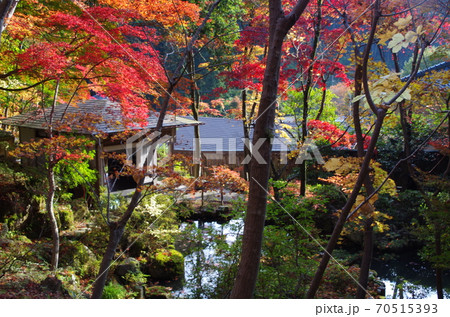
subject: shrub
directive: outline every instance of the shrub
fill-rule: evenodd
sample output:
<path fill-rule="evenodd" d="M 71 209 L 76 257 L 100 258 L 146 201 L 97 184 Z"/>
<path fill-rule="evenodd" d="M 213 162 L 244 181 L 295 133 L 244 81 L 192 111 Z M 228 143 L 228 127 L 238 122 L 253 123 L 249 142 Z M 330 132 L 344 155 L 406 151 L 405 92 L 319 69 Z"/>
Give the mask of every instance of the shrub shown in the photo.
<path fill-rule="evenodd" d="M 127 292 L 127 291 L 122 285 L 115 283 L 109 282 L 104 288 L 102 298 L 105 299 L 122 299 L 126 298 Z"/>

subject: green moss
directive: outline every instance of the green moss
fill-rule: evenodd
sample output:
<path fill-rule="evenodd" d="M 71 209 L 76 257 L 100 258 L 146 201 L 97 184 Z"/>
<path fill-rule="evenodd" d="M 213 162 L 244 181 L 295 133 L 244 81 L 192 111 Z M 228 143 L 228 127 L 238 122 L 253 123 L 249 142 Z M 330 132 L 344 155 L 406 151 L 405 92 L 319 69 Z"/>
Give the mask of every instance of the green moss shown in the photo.
<path fill-rule="evenodd" d="M 74 199 L 70 202 L 72 211 L 74 215 L 74 219 L 77 221 L 86 221 L 91 215 L 90 211 L 89 210 L 88 204 L 85 198 L 77 198 L 79 199 Z"/>
<path fill-rule="evenodd" d="M 64 241 L 61 246 L 60 251 L 61 260 L 60 261 L 62 266 L 71 266 L 80 270 L 87 270 L 86 264 L 88 264 L 95 267 L 91 269 L 95 271 L 95 268 L 98 264 L 95 256 L 91 250 L 79 241 Z"/>
<path fill-rule="evenodd" d="M 184 258 L 182 254 L 178 251 L 174 249 L 158 249 L 155 254 L 149 257 L 148 266 L 148 272 L 153 280 L 174 280 L 178 278 L 184 274 Z"/>
<path fill-rule="evenodd" d="M 56 213 L 58 217 L 59 221 L 59 225 L 61 230 L 65 230 L 70 229 L 74 227 L 74 215 L 70 205 L 60 205 L 55 208 L 56 209 Z"/>
<path fill-rule="evenodd" d="M 82 265 L 79 269 L 79 275 L 83 278 L 95 278 L 99 272 L 101 261 L 94 258 L 89 258 L 89 260 L 83 264 Z"/>
<path fill-rule="evenodd" d="M 29 238 L 23 235 L 18 235 L 13 237 L 15 241 L 21 241 L 19 242 L 27 243 L 31 244 L 32 242 Z"/>

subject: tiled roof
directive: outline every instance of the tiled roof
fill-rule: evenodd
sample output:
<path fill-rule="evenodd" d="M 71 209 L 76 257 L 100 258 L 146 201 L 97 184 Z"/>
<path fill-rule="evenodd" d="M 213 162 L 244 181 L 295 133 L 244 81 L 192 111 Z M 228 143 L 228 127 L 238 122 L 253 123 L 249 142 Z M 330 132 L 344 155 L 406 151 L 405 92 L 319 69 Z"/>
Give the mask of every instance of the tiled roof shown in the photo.
<path fill-rule="evenodd" d="M 244 148 L 244 143 L 242 139 L 244 138 L 243 125 L 242 120 L 238 120 L 220 117 L 202 117 L 198 120 L 204 124 L 200 128 L 201 150 L 205 152 L 217 152 L 221 151 L 226 152 L 232 151 L 243 152 Z M 174 147 L 174 151 L 193 151 L 194 131 L 194 127 L 182 127 L 177 129 L 176 140 Z M 278 138 L 279 139 L 272 144 L 272 151 L 281 151 L 285 150 L 285 146 L 281 145 L 281 143 L 286 144 L 285 140 Z M 251 130 L 250 138 L 252 138 L 253 131 Z"/>
<path fill-rule="evenodd" d="M 445 71 L 449 70 L 450 68 L 450 62 L 446 61 L 447 62 L 442 62 L 433 66 L 427 68 L 422 70 L 418 71 L 416 75 L 416 78 L 420 78 L 432 72 Z M 402 81 L 406 81 L 408 80 L 410 76 L 406 76 L 401 78 Z"/>
<path fill-rule="evenodd" d="M 127 128 L 136 129 L 151 129 L 156 127 L 158 119 L 157 114 L 150 114 L 147 120 L 147 126 L 142 126 L 135 123 L 134 127 L 124 122 L 120 104 L 104 99 L 94 99 L 80 103 L 75 106 L 68 107 L 64 104 L 57 105 L 55 109 L 54 116 L 56 125 L 62 125 L 61 119 L 64 115 L 71 117 L 70 130 L 75 132 L 84 133 L 90 133 L 88 129 L 81 126 L 83 118 L 90 118 L 96 120 L 95 129 L 105 133 L 112 133 L 127 130 Z M 39 129 L 45 129 L 47 125 L 47 120 L 51 110 L 48 108 L 44 110 L 41 109 L 1 120 L 1 123 L 5 125 L 24 127 Z M 174 127 L 172 126 L 183 127 L 197 125 L 202 123 L 191 119 L 170 115 L 166 115 L 164 120 L 163 127 Z M 69 129 L 61 128 L 55 130 L 63 131 Z M 81 124 L 77 129 L 77 123 Z"/>

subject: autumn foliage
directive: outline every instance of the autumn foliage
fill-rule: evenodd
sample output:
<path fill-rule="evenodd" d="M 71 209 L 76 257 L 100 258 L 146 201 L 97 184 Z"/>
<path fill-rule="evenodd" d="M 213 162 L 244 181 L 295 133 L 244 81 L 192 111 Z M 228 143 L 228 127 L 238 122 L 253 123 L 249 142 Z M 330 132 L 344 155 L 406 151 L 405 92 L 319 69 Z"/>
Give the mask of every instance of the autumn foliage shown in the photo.
<path fill-rule="evenodd" d="M 350 134 L 346 131 L 342 130 L 338 128 L 334 125 L 330 123 L 324 121 L 316 120 L 310 120 L 307 125 L 311 134 L 311 137 L 316 140 L 324 139 L 330 143 L 331 147 L 335 147 L 356 148 L 356 136 Z M 371 137 L 365 134 L 364 139 L 364 148 L 366 149 L 370 143 Z"/>

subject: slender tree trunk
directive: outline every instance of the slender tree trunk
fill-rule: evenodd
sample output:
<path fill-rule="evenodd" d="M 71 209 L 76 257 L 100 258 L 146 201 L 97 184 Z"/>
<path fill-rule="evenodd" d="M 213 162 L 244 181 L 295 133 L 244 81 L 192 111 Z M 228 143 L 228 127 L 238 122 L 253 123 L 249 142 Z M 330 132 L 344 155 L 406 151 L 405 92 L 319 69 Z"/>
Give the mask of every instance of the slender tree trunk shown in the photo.
<path fill-rule="evenodd" d="M 48 182 L 48 190 L 46 200 L 46 207 L 50 222 L 52 234 L 52 254 L 51 267 L 54 272 L 58 268 L 59 260 L 59 247 L 60 243 L 59 230 L 54 209 L 54 200 L 56 189 L 56 184 L 54 170 L 57 161 L 54 153 L 49 155 L 48 162 L 47 178 Z M 53 137 L 53 125 L 54 113 L 57 101 L 57 97 L 59 93 L 59 87 L 60 83 L 59 78 L 56 82 L 55 90 L 52 105 L 50 111 L 49 117 L 47 118 L 48 122 L 48 126 L 47 130 L 48 136 L 51 140 Z"/>
<path fill-rule="evenodd" d="M 375 125 L 371 141 L 365 154 L 358 177 L 351 193 L 345 205 L 342 210 L 326 248 L 326 252 L 323 256 L 309 289 L 307 294 L 307 298 L 314 298 L 319 287 L 324 273 L 343 228 L 353 205 L 364 183 L 368 192 L 373 188 L 368 180 L 370 164 L 381 129 L 388 108 L 386 104 L 379 108 L 375 105 L 371 96 L 368 81 L 367 69 L 371 47 L 374 41 L 377 24 L 381 16 L 380 1 L 376 0 L 373 7 L 374 13 L 372 19 L 370 33 L 364 53 L 361 66 L 361 80 L 367 100 L 371 109 L 376 116 Z M 361 155 L 363 151 L 362 142 L 358 142 L 358 151 Z M 371 248 L 371 238 L 369 234 L 367 236 L 368 241 L 366 242 L 367 248 Z M 370 261 L 364 261 L 365 269 L 370 266 Z M 407 87 L 403 87 L 398 93 L 400 95 Z M 361 273 L 360 277 L 364 282 L 365 278 Z M 355 121 L 355 125 L 358 124 L 359 116 Z M 354 105 L 354 117 L 355 111 L 359 109 Z M 395 101 L 397 97 L 389 101 L 391 103 Z M 357 51 L 355 47 L 355 54 L 359 55 Z M 362 134 L 360 130 L 360 138 L 362 138 Z M 357 65 L 360 64 L 358 58 Z"/>
<path fill-rule="evenodd" d="M 377 115 L 376 123 L 370 144 L 369 145 L 362 164 L 360 172 L 351 194 L 342 210 L 326 248 L 326 252 L 324 254 L 307 293 L 307 298 L 314 298 L 319 286 L 326 268 L 331 257 L 331 255 L 335 248 L 345 223 L 353 205 L 369 172 L 370 163 L 380 132 L 386 113 L 385 109 L 379 109 Z"/>
<path fill-rule="evenodd" d="M 138 204 L 141 197 L 141 190 L 135 190 L 126 211 L 118 222 L 109 223 L 110 231 L 110 239 L 108 245 L 107 253 L 104 255 L 97 279 L 94 285 L 92 298 L 101 298 L 109 269 L 117 247 L 123 234 L 126 225 L 134 210 Z M 203 29 L 208 21 L 212 13 L 221 1 L 222 0 L 216 0 L 210 7 L 208 13 L 204 18 L 201 25 L 197 29 L 190 40 L 187 44 L 185 50 L 185 54 L 179 64 L 175 73 L 176 75 L 168 79 L 169 86 L 166 91 L 166 94 L 161 104 L 161 108 L 155 131 L 161 132 L 172 94 L 184 71 L 183 68 L 188 60 L 194 45 Z M 142 186 L 145 178 L 143 176 L 138 182 L 136 189 Z M 157 142 L 160 136 L 157 136 L 152 142 Z"/>
<path fill-rule="evenodd" d="M 356 295 L 356 298 L 361 299 L 365 298 L 367 292 L 366 292 L 373 251 L 373 241 L 374 237 L 372 223 L 373 225 L 373 216 L 369 215 L 364 224 L 363 251 L 362 261 L 360 267 L 359 277 Z M 357 151 L 358 157 L 364 157 L 364 138 L 360 121 L 360 114 L 359 110 L 360 104 L 359 100 L 352 103 L 353 111 L 353 120 L 355 128 L 355 132 L 357 143 Z M 355 96 L 361 95 L 362 90 L 362 65 L 358 61 L 355 72 Z M 368 173 L 364 181 L 364 186 L 366 189 L 366 197 L 374 192 L 373 184 Z M 359 61 L 359 51 L 356 47 L 355 52 L 355 59 Z"/>
<path fill-rule="evenodd" d="M 103 293 L 104 287 L 106 283 L 110 266 L 114 258 L 116 251 L 118 245 L 120 241 L 124 231 L 124 227 L 118 227 L 116 223 L 109 225 L 109 239 L 107 247 L 102 259 L 99 270 L 99 273 L 95 282 L 91 298 L 96 299 L 100 299 Z"/>
<path fill-rule="evenodd" d="M 364 225 L 363 253 L 362 261 L 360 266 L 360 270 L 356 295 L 356 299 L 363 299 L 366 297 L 367 291 L 366 291 L 368 283 L 370 267 L 371 265 L 373 253 L 373 245 L 374 239 L 373 226 L 373 217 L 371 216 L 365 220 Z"/>
<path fill-rule="evenodd" d="M 403 140 L 403 157 L 409 157 L 411 153 L 411 136 L 412 134 L 411 119 L 406 108 L 405 100 L 398 104 L 399 109 Z M 412 178 L 414 178 L 412 165 L 410 159 L 407 159 L 404 163 L 402 167 L 406 170 L 408 175 Z M 400 73 L 401 71 L 397 54 L 393 54 L 393 59 L 396 73 Z M 413 67 L 417 62 L 418 61 L 413 61 Z M 417 54 L 415 54 L 415 58 L 417 58 Z"/>
<path fill-rule="evenodd" d="M 51 227 L 52 235 L 52 252 L 51 267 L 54 272 L 58 268 L 59 256 L 59 249 L 60 241 L 58 225 L 55 214 L 54 209 L 54 199 L 56 188 L 54 170 L 54 166 L 51 164 L 49 164 L 47 175 L 47 179 L 49 183 L 49 186 L 47 194 L 46 203 L 46 207 L 49 217 Z"/>
<path fill-rule="evenodd" d="M 320 120 L 321 116 L 323 112 L 326 99 L 327 90 L 326 88 L 322 90 L 321 102 L 318 113 L 315 119 L 316 120 Z"/>
<path fill-rule="evenodd" d="M 100 299 L 102 296 L 104 288 L 108 275 L 109 269 L 113 260 L 117 247 L 121 239 L 125 229 L 127 223 L 138 203 L 142 195 L 140 190 L 135 190 L 126 211 L 123 215 L 119 221 L 115 222 L 109 223 L 109 238 L 107 248 L 103 256 L 98 275 L 96 281 L 95 281 L 91 298 L 94 299 Z M 142 186 L 144 178 L 141 178 L 137 186 Z"/>
<path fill-rule="evenodd" d="M 0 44 L 1 42 L 1 36 L 2 34 L 6 28 L 9 21 L 11 19 L 20 0 L 0 0 Z"/>
<path fill-rule="evenodd" d="M 266 162 L 259 162 L 253 157 L 250 164 L 250 183 L 248 203 L 244 226 L 243 242 L 238 272 L 231 294 L 230 298 L 251 298 L 254 292 L 258 273 L 262 242 L 266 209 L 268 182 L 270 170 L 271 148 L 270 139 L 273 135 L 274 130 L 275 108 L 280 70 L 282 47 L 285 36 L 301 15 L 309 2 L 309 0 L 299 0 L 290 13 L 285 15 L 282 8 L 281 0 L 269 0 L 270 17 L 269 38 L 269 48 L 263 84 L 263 89 L 253 139 L 254 143 L 262 138 L 264 142 L 259 153 Z"/>
<path fill-rule="evenodd" d="M 308 135 L 307 124 L 308 120 L 309 106 L 309 99 L 311 91 L 313 84 L 313 65 L 314 65 L 319 42 L 321 29 L 322 13 L 321 9 L 322 5 L 322 0 L 317 0 L 317 19 L 315 23 L 314 28 L 315 29 L 313 42 L 312 49 L 310 56 L 311 64 L 308 70 L 307 77 L 307 81 L 304 89 L 303 90 L 303 100 L 302 123 L 302 130 L 301 139 L 303 145 Z M 307 161 L 304 159 L 300 166 L 300 196 L 306 196 L 307 172 Z"/>
<path fill-rule="evenodd" d="M 249 117 L 247 114 L 247 107 L 246 103 L 247 97 L 247 92 L 244 88 L 242 91 L 242 118 L 243 124 L 244 140 L 246 141 L 250 140 L 250 132 L 249 134 L 251 115 Z M 250 178 L 250 174 L 249 164 L 245 162 L 243 165 L 244 173 L 244 179 L 248 181 Z M 244 161 L 246 157 L 250 155 L 250 152 L 247 146 L 244 144 L 243 153 L 244 151 Z"/>
<path fill-rule="evenodd" d="M 191 84 L 190 88 L 191 92 L 191 108 L 194 120 L 199 121 L 199 108 L 200 98 L 198 88 L 195 81 L 195 72 L 194 57 L 192 52 L 189 53 L 188 65 L 190 72 L 190 76 Z M 194 150 L 193 154 L 194 156 L 193 175 L 196 179 L 200 176 L 201 162 L 200 163 L 201 154 L 201 150 L 200 129 L 199 125 L 194 125 Z"/>
<path fill-rule="evenodd" d="M 138 204 L 142 195 L 141 190 L 137 190 L 144 184 L 145 177 L 141 177 L 137 182 L 136 188 L 125 212 L 117 222 L 112 222 L 108 223 L 110 232 L 107 249 L 103 257 L 97 278 L 94 284 L 91 299 L 101 299 L 109 270 L 115 254 L 115 252 L 124 232 L 127 223 Z M 163 123 L 164 119 L 174 87 L 174 85 L 170 84 L 166 93 L 166 95 L 162 103 L 162 107 L 155 131 L 160 132 L 162 131 Z M 157 142 L 161 136 L 157 136 L 152 142 Z"/>

